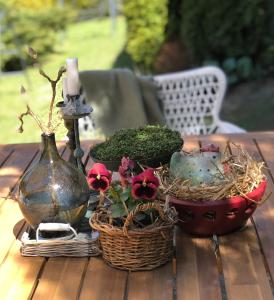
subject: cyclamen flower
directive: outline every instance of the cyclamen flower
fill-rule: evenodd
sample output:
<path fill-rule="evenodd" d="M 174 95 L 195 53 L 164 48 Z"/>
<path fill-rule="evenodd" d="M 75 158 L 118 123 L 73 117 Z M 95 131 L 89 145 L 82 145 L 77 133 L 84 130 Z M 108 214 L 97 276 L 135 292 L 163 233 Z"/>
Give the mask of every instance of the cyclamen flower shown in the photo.
<path fill-rule="evenodd" d="M 157 189 L 159 185 L 159 181 L 157 177 L 154 174 L 154 173 L 153 169 L 149 168 L 140 174 L 134 177 L 133 176 L 132 183 L 132 191 L 131 191 L 133 198 L 138 199 L 149 200 L 154 200 L 157 194 Z"/>
<path fill-rule="evenodd" d="M 95 163 L 88 173 L 88 177 L 87 180 L 91 189 L 102 192 L 104 192 L 109 188 L 111 181 L 111 175 L 112 175 L 110 171 L 106 169 L 105 165 L 100 163 Z"/>
<path fill-rule="evenodd" d="M 131 179 L 130 172 L 134 169 L 135 165 L 134 161 L 130 160 L 129 157 L 123 157 L 121 161 L 121 166 L 120 164 L 119 169 L 118 171 L 120 175 L 121 179 L 121 182 L 123 186 L 127 185 L 127 182 Z"/>
<path fill-rule="evenodd" d="M 208 144 L 210 145 L 205 146 L 200 149 L 201 152 L 220 152 L 219 147 L 219 146 L 212 144 Z"/>

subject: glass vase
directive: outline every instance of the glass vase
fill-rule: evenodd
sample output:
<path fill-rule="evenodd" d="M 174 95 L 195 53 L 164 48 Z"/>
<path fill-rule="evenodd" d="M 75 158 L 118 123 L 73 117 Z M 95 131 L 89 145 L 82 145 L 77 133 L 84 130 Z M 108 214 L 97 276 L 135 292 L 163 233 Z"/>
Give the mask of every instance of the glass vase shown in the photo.
<path fill-rule="evenodd" d="M 29 170 L 25 173 L 20 182 L 19 189 L 19 206 L 27 222 L 35 229 L 41 222 L 57 222 L 75 224 L 85 215 L 87 208 L 87 204 L 89 197 L 89 188 L 85 177 L 79 169 L 69 162 L 62 159 L 59 154 L 56 145 L 54 134 L 47 135 L 42 133 L 42 149 L 40 158 L 36 164 Z"/>

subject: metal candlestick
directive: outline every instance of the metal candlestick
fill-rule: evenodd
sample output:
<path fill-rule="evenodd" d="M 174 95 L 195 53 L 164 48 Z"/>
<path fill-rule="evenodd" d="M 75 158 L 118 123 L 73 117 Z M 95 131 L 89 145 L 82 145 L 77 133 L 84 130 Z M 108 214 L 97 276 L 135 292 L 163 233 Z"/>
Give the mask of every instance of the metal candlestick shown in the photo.
<path fill-rule="evenodd" d="M 86 175 L 85 169 L 84 165 L 82 161 L 82 157 L 84 156 L 84 152 L 81 148 L 80 144 L 79 129 L 79 119 L 88 116 L 92 112 L 92 108 L 85 104 L 81 103 L 80 98 L 83 93 L 81 89 L 79 95 L 66 95 L 65 102 L 59 102 L 57 105 L 60 109 L 62 116 L 64 120 L 65 126 L 68 130 L 67 137 L 68 135 L 69 140 L 67 144 L 70 150 L 69 161 L 74 164 Z"/>

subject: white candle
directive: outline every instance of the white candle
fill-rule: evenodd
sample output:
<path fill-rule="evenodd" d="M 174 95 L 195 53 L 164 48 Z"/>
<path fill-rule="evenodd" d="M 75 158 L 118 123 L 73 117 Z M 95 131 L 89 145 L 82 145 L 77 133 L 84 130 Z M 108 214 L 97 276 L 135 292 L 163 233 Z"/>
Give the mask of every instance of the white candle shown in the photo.
<path fill-rule="evenodd" d="M 67 99 L 66 95 L 68 94 L 67 87 L 67 78 L 63 78 L 62 84 L 62 88 L 63 96 L 64 103 L 67 103 Z"/>
<path fill-rule="evenodd" d="M 66 60 L 67 64 L 67 75 L 66 84 L 67 94 L 72 95 L 78 95 L 79 93 L 80 87 L 80 83 L 78 71 L 78 59 L 76 58 L 69 58 Z"/>

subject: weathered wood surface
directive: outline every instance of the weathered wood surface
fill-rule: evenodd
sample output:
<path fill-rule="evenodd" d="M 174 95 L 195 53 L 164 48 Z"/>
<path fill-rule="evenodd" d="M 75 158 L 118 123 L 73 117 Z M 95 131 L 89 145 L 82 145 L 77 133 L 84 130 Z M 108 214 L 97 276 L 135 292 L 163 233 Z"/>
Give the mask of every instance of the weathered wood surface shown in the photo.
<path fill-rule="evenodd" d="M 211 143 L 218 143 L 223 149 L 228 141 L 243 144 L 249 152 L 259 159 L 264 160 L 268 168 L 267 174 L 268 180 L 268 191 L 273 193 L 263 206 L 258 208 L 244 230 L 220 237 L 204 238 L 192 237 L 184 233 L 177 227 L 174 242 L 174 256 L 172 261 L 164 266 L 149 272 L 130 272 L 122 271 L 111 268 L 104 263 L 101 258 L 29 258 L 20 256 L 20 243 L 19 238 L 26 226 L 16 201 L 7 197 L 15 197 L 18 191 L 18 183 L 23 174 L 36 160 L 39 156 L 39 144 L 5 145 L 0 146 L 0 299 L 9 299 L 126 299 L 132 300 L 139 299 L 187 299 L 240 299 L 273 299 L 274 256 L 274 132 L 260 132 L 243 134 L 185 137 L 184 149 L 189 150 L 200 145 Z M 87 141 L 82 144 L 85 152 L 84 161 L 88 170 L 93 163 L 89 158 L 88 153 L 91 142 Z M 60 144 L 60 151 L 66 160 L 68 153 L 65 149 L 64 144 Z"/>

